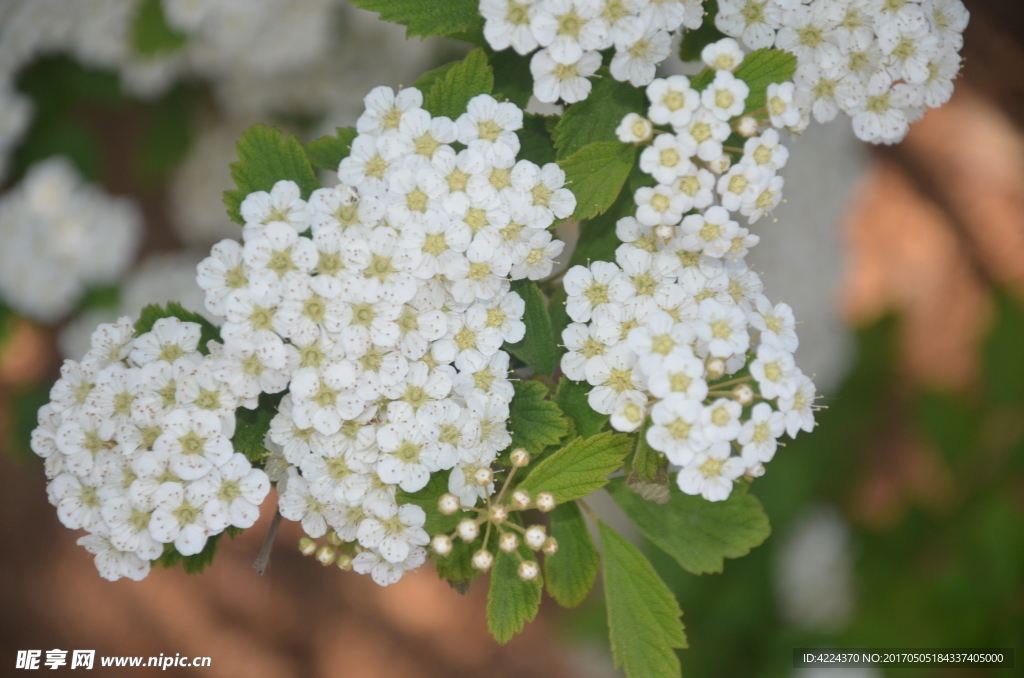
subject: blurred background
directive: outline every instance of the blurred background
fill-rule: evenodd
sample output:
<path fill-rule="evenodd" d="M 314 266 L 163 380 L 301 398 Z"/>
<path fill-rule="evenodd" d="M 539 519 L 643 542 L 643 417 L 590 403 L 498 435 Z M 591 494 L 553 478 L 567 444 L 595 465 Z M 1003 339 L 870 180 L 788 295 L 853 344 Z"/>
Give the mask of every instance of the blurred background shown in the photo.
<path fill-rule="evenodd" d="M 488 638 L 484 616 L 485 582 L 460 597 L 427 567 L 386 589 L 364 577 L 320 566 L 297 553 L 298 526 L 284 524 L 267 574 L 260 579 L 251 568 L 270 518 L 221 547 L 216 563 L 200 576 L 156 569 L 144 582 L 105 582 L 47 503 L 42 465 L 28 449 L 28 437 L 64 357 L 79 359 L 96 324 L 170 299 L 202 312 L 194 268 L 214 242 L 240 234 L 221 204 L 240 131 L 254 122 L 273 124 L 308 140 L 355 122 L 365 93 L 378 83 L 398 86 L 465 52 L 455 41 L 404 39 L 404 29 L 336 0 L 0 0 L 0 516 L 0 647 L 7 673 L 17 649 L 95 649 L 99 655 L 210 655 L 213 667 L 193 671 L 206 676 L 613 676 L 600 589 L 578 610 L 564 611 L 546 599 L 538 620 L 503 648 Z M 770 299 L 788 302 L 801 322 L 798 361 L 824 394 L 817 431 L 786 445 L 753 487 L 773 522 L 772 538 L 718 575 L 691 576 L 651 547 L 647 553 L 680 600 L 691 648 L 680 653 L 685 676 L 877 678 L 874 670 L 793 671 L 792 647 L 1017 647 L 1019 665 L 1024 644 L 1024 8 L 1020 0 L 965 0 L 972 17 L 963 45 L 964 67 L 951 102 L 926 114 L 900 146 L 870 149 L 855 140 L 844 117 L 790 141 L 786 202 L 756 229 L 763 240 L 751 255 Z M 900 676 L 984 676 L 985 670 L 897 669 Z M 667 63 L 664 72 L 686 72 L 685 64 Z M 609 501 L 601 509 L 619 527 Z"/>

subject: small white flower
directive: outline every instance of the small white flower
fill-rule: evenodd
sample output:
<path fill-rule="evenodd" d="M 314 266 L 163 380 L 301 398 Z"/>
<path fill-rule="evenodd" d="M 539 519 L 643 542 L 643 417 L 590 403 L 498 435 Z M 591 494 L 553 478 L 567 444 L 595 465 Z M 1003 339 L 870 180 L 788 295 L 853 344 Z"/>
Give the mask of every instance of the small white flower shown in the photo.
<path fill-rule="evenodd" d="M 616 129 L 616 134 L 620 141 L 624 143 L 642 143 L 647 141 L 653 136 L 653 126 L 650 121 L 636 113 L 629 113 L 624 117 L 622 121 Z"/>
<path fill-rule="evenodd" d="M 701 101 L 705 107 L 721 120 L 727 121 L 743 113 L 747 96 L 749 95 L 749 88 L 745 82 L 735 77 L 730 71 L 720 70 L 716 72 L 715 78 L 701 94 Z"/>
<path fill-rule="evenodd" d="M 553 258 L 561 254 L 564 247 L 564 242 L 557 240 L 553 240 L 550 231 L 542 230 L 530 234 L 529 239 L 517 246 L 517 257 L 519 263 L 514 264 L 510 272 L 513 279 L 522 279 L 539 280 L 550 275 L 553 265 Z"/>
<path fill-rule="evenodd" d="M 209 498 L 204 508 L 204 517 L 208 530 L 212 533 L 218 533 L 230 525 L 239 528 L 248 528 L 255 524 L 259 516 L 259 507 L 270 491 L 270 482 L 266 473 L 258 469 L 254 469 L 242 453 L 234 453 L 228 461 L 216 469 L 209 475 L 195 484 L 204 486 L 200 493 Z"/>
<path fill-rule="evenodd" d="M 647 85 L 654 79 L 657 67 L 671 52 L 671 36 L 667 31 L 654 28 L 617 50 L 609 66 L 611 76 L 620 81 L 627 81 L 635 87 L 641 87 Z"/>
<path fill-rule="evenodd" d="M 299 475 L 295 470 L 291 468 L 291 474 L 288 479 L 284 492 L 279 496 L 278 509 L 284 518 L 294 521 L 301 521 L 303 530 L 311 537 L 316 538 L 327 533 L 328 523 L 342 522 L 342 509 L 338 505 L 321 503 L 309 490 L 307 481 Z"/>
<path fill-rule="evenodd" d="M 781 84 L 773 83 L 768 86 L 766 97 L 766 106 L 772 125 L 778 128 L 782 128 L 797 125 L 800 121 L 800 111 L 795 101 L 795 85 L 791 82 L 785 82 Z"/>
<path fill-rule="evenodd" d="M 396 422 L 383 425 L 377 430 L 377 442 L 381 452 L 377 471 L 384 482 L 396 484 L 409 493 L 418 491 L 426 485 L 432 472 L 452 467 L 456 460 L 453 455 L 443 453 L 442 449 L 436 443 L 439 432 L 436 426 L 420 424 L 414 417 L 406 421 Z"/>
<path fill-rule="evenodd" d="M 776 36 L 776 30 L 781 26 L 782 12 L 778 5 L 770 0 L 720 0 L 718 13 L 715 18 L 715 26 L 725 34 L 740 39 L 748 48 L 755 49 L 773 46 Z"/>
<path fill-rule="evenodd" d="M 561 369 L 567 378 L 577 381 L 586 380 L 586 366 L 589 361 L 604 354 L 608 346 L 595 336 L 600 332 L 600 328 L 595 324 L 571 323 L 562 331 L 562 340 L 567 351 L 561 358 Z"/>
<path fill-rule="evenodd" d="M 293 401 L 293 414 L 296 424 L 302 428 L 312 427 L 324 435 L 331 435 L 340 429 L 342 421 L 352 419 L 359 415 L 364 407 L 364 401 L 356 395 L 352 389 L 355 385 L 356 370 L 347 360 L 328 364 L 319 370 L 303 369 L 296 372 L 293 376 L 290 389 Z"/>
<path fill-rule="evenodd" d="M 167 456 L 169 467 L 177 476 L 184 480 L 195 480 L 203 477 L 214 468 L 223 465 L 232 457 L 233 449 L 230 440 L 223 435 L 220 418 L 214 413 L 202 410 L 187 411 L 177 410 L 165 416 L 163 423 L 163 432 L 154 444 L 154 451 L 159 455 Z"/>
<path fill-rule="evenodd" d="M 366 108 L 364 112 L 357 121 L 356 126 L 358 133 L 377 135 L 397 131 L 406 113 L 421 108 L 423 101 L 422 93 L 417 89 L 412 87 L 400 90 L 397 94 L 389 87 L 381 86 L 373 89 L 368 93 L 364 100 Z"/>
<path fill-rule="evenodd" d="M 178 552 L 183 556 L 194 555 L 202 551 L 206 544 L 209 534 L 204 515 L 204 508 L 210 497 L 203 493 L 209 490 L 198 483 L 185 488 L 177 482 L 168 482 L 160 485 L 154 496 L 154 509 L 149 522 L 149 530 L 154 540 L 161 543 L 173 543 Z"/>
<path fill-rule="evenodd" d="M 730 220 L 728 211 L 724 208 L 719 206 L 713 206 L 706 211 L 704 215 L 696 214 L 687 216 L 679 227 L 682 234 L 682 246 L 691 251 L 701 251 L 708 256 L 719 258 L 725 255 L 729 250 L 732 244 L 732 238 L 736 236 L 738 229 L 737 222 Z"/>
<path fill-rule="evenodd" d="M 140 581 L 149 575 L 150 563 L 148 559 L 144 559 L 131 552 L 122 551 L 113 546 L 107 537 L 96 534 L 89 534 L 78 539 L 76 543 L 95 556 L 95 565 L 101 577 L 109 581 L 116 581 L 123 577 L 136 581 Z"/>
<path fill-rule="evenodd" d="M 487 161 L 497 166 L 509 166 L 513 164 L 520 148 L 520 142 L 515 130 L 522 129 L 523 113 L 514 103 L 498 103 L 491 95 L 482 94 L 475 97 L 468 102 L 467 111 L 456 121 L 459 142 L 482 154 Z"/>
<path fill-rule="evenodd" d="M 646 89 L 646 95 L 651 104 L 647 114 L 655 124 L 670 124 L 676 129 L 684 127 L 689 123 L 694 112 L 700 104 L 700 94 L 691 88 L 689 79 L 685 76 L 679 75 L 674 75 L 667 78 L 654 80 Z"/>
<path fill-rule="evenodd" d="M 400 563 L 393 563 L 388 561 L 375 551 L 364 551 L 356 555 L 352 562 L 353 569 L 360 574 L 370 574 L 374 582 L 380 586 L 388 586 L 398 582 L 406 571 L 416 569 L 425 562 L 427 554 L 426 549 L 420 546 L 415 546 L 410 549 L 407 559 Z"/>
<path fill-rule="evenodd" d="M 701 415 L 703 409 L 699 401 L 689 399 L 680 394 L 675 394 L 658 402 L 651 410 L 652 424 L 647 430 L 646 438 L 651 447 L 664 453 L 672 464 L 684 466 L 690 462 L 695 454 L 706 449 L 707 443 L 701 434 Z"/>
<path fill-rule="evenodd" d="M 742 310 L 736 307 L 727 307 L 712 298 L 701 302 L 699 307 L 700 321 L 693 326 L 698 337 L 712 356 L 724 358 L 744 353 L 749 346 L 746 318 Z"/>
<path fill-rule="evenodd" d="M 800 429 L 808 432 L 812 431 L 815 425 L 814 418 L 813 405 L 816 394 L 816 389 L 812 381 L 797 369 L 789 385 L 780 393 L 778 401 L 779 411 L 785 414 L 786 420 L 786 430 L 790 437 L 795 437 Z"/>
<path fill-rule="evenodd" d="M 701 495 L 709 501 L 722 501 L 728 498 L 732 488 L 733 481 L 744 473 L 745 465 L 740 457 L 730 457 L 730 443 L 722 442 L 696 454 L 691 462 L 680 471 L 677 477 L 677 483 L 683 492 L 692 495 Z"/>
<path fill-rule="evenodd" d="M 764 463 L 772 460 L 777 448 L 777 440 L 785 431 L 785 417 L 783 413 L 774 411 L 768 403 L 758 403 L 752 409 L 750 418 L 743 426 L 737 440 L 742 447 L 742 457 L 748 466 L 758 463 Z"/>
<path fill-rule="evenodd" d="M 197 267 L 197 283 L 205 292 L 204 304 L 208 311 L 221 316 L 225 315 L 225 305 L 228 294 L 233 291 L 246 286 L 248 281 L 242 256 L 242 247 L 237 241 L 226 239 L 213 246 L 210 257 L 203 260 Z"/>
<path fill-rule="evenodd" d="M 481 0 L 479 10 L 485 20 L 484 35 L 489 45 L 497 52 L 512 46 L 519 55 L 527 54 L 537 47 L 538 43 L 531 29 L 531 23 L 536 17 L 540 5 L 534 0 Z"/>
<path fill-rule="evenodd" d="M 544 0 L 538 7 L 536 15 L 532 17 L 531 28 L 538 42 L 546 47 L 552 59 L 559 64 L 574 64 L 579 61 L 586 51 L 603 49 L 607 47 L 607 25 L 598 19 L 600 8 L 599 4 L 591 0 Z"/>
<path fill-rule="evenodd" d="M 273 222 L 281 222 L 288 225 L 297 233 L 305 231 L 311 225 L 311 214 L 307 204 L 301 197 L 298 185 L 294 181 L 282 180 L 275 183 L 270 192 L 258 191 L 248 194 L 239 207 L 251 235 L 257 235 L 267 225 Z"/>
<path fill-rule="evenodd" d="M 697 157 L 706 162 L 712 162 L 723 154 L 722 144 L 728 137 L 731 132 L 730 126 L 724 121 L 720 119 L 712 111 L 702 107 L 695 111 L 689 123 L 685 125 L 674 128 L 680 136 L 686 135 L 690 138 L 697 149 Z"/>
<path fill-rule="evenodd" d="M 534 94 L 540 102 L 553 103 L 561 99 L 566 103 L 573 103 L 586 99 L 592 87 L 588 78 L 596 72 L 602 63 L 600 53 L 593 51 L 584 52 L 577 62 L 566 64 L 560 63 L 553 58 L 548 49 L 542 49 L 533 55 L 530 66 L 534 81 Z"/>
<path fill-rule="evenodd" d="M 611 414 L 628 398 L 646 399 L 641 390 L 642 386 L 641 376 L 636 368 L 636 356 L 624 344 L 610 349 L 603 355 L 595 357 L 585 365 L 587 381 L 594 386 L 587 397 L 592 409 L 602 414 Z"/>
<path fill-rule="evenodd" d="M 657 182 L 664 184 L 672 184 L 676 179 L 690 171 L 694 167 L 689 159 L 696 153 L 696 146 L 689 137 L 678 137 L 672 134 L 659 134 L 652 144 L 641 153 L 639 163 L 641 170 L 654 177 Z"/>
<path fill-rule="evenodd" d="M 622 399 L 610 417 L 610 423 L 615 430 L 626 432 L 636 431 L 643 423 L 647 413 L 646 409 L 647 399 L 645 395 L 633 393 Z"/>
<path fill-rule="evenodd" d="M 666 358 L 661 364 L 661 368 L 648 374 L 648 388 L 655 397 L 668 399 L 677 395 L 700 403 L 707 397 L 708 387 L 704 379 L 704 362 L 694 357 L 692 351 L 680 349 Z"/>
<path fill-rule="evenodd" d="M 735 71 L 743 61 L 744 55 L 739 43 L 731 38 L 724 38 L 704 46 L 701 52 L 701 59 L 708 66 L 716 70 Z"/>
<path fill-rule="evenodd" d="M 412 547 L 428 545 L 430 539 L 423 527 L 426 517 L 422 508 L 414 504 L 405 504 L 400 507 L 390 504 L 371 507 L 368 512 L 368 516 L 358 527 L 358 538 L 360 545 L 366 548 L 375 548 L 385 560 L 391 563 L 402 563 L 408 558 Z"/>

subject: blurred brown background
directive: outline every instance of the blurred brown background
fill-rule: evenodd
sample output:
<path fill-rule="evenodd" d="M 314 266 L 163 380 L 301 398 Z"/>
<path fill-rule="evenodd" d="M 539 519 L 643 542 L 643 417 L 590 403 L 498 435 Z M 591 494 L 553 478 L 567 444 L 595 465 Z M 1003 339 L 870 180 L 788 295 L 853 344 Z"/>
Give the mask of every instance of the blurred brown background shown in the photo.
<path fill-rule="evenodd" d="M 267 575 L 259 578 L 252 569 L 269 517 L 234 541 L 224 540 L 215 564 L 201 577 L 156 569 L 145 582 L 107 582 L 97 577 L 90 555 L 74 544 L 79 535 L 62 528 L 46 498 L 40 465 L 13 462 L 6 443 L 0 458 L 0 636 L 1 676 L 13 671 L 8 663 L 18 649 L 95 649 L 98 655 L 210 655 L 211 668 L 168 670 L 164 675 L 244 676 L 282 678 L 293 676 L 584 676 L 598 670 L 559 633 L 559 611 L 546 599 L 538 620 L 503 648 L 486 634 L 486 581 L 462 597 L 437 578 L 429 564 L 390 588 L 380 588 L 364 577 L 320 566 L 297 553 L 298 525 L 283 524 Z M 872 161 L 857 190 L 858 199 L 842 224 L 847 270 L 839 305 L 851 325 L 865 324 L 893 309 L 903 314 L 900 363 L 906 381 L 968 390 L 977 378 L 976 345 L 991 321 L 991 291 L 999 284 L 1024 292 L 1024 3 L 1019 0 L 966 0 L 972 20 L 965 34 L 964 67 L 952 100 L 914 125 L 904 144 L 872 150 Z M 939 500 L 955 480 L 942 475 L 928 453 L 897 425 L 885 449 L 865 451 L 871 472 L 856 493 L 861 520 L 883 524 L 894 519 L 910 497 Z M 11 409 L 22 385 L 58 376 L 59 362 L 54 334 L 25 323 L 19 327 L 0 359 L 0 438 L 7 440 Z M 145 250 L 167 249 L 177 245 L 166 226 L 166 196 L 145 194 L 142 201 L 149 227 Z M 126 166 L 104 168 L 109 191 L 141 194 Z M 131 145 L 131 125 L 107 121 L 110 144 Z M 146 677 L 161 672 L 142 668 L 109 671 Z"/>

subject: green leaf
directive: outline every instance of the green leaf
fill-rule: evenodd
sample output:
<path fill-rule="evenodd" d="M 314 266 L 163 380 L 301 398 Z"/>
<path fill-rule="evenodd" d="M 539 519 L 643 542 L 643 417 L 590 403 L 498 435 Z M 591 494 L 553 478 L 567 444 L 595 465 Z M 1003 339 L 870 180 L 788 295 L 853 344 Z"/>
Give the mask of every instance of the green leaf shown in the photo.
<path fill-rule="evenodd" d="M 638 151 L 635 146 L 618 142 L 598 142 L 587 145 L 559 163 L 566 175 L 567 185 L 577 198 L 577 206 L 573 216 L 577 220 L 592 218 L 605 212 L 614 204 L 632 168 Z"/>
<path fill-rule="evenodd" d="M 488 50 L 488 57 L 494 73 L 494 97 L 499 100 L 507 99 L 521 108 L 525 109 L 533 92 L 533 81 L 529 66 L 530 56 L 521 56 L 511 49 L 507 49 L 499 52 Z"/>
<path fill-rule="evenodd" d="M 460 539 L 454 539 L 452 551 L 446 556 L 441 556 L 430 550 L 430 554 L 434 561 L 436 571 L 439 577 L 446 580 L 462 593 L 468 591 L 468 585 L 480 575 L 481 571 L 472 566 L 472 554 L 481 547 L 477 542 L 468 543 Z"/>
<path fill-rule="evenodd" d="M 485 52 L 479 47 L 469 53 L 464 60 L 454 65 L 433 83 L 429 93 L 425 95 L 423 107 L 434 116 L 446 116 L 455 121 L 466 110 L 467 104 L 474 97 L 481 94 L 491 94 L 494 83 L 494 77 Z"/>
<path fill-rule="evenodd" d="M 620 468 L 624 458 L 632 449 L 632 439 L 626 435 L 608 432 L 587 438 L 577 438 L 536 465 L 518 487 L 534 496 L 542 492 L 550 492 L 558 503 L 585 497 L 608 483 L 606 476 Z"/>
<path fill-rule="evenodd" d="M 797 60 L 794 55 L 784 50 L 769 48 L 762 48 L 748 54 L 735 72 L 736 77 L 743 80 L 748 86 L 750 90 L 746 103 L 746 113 L 762 109 L 765 105 L 767 88 L 771 84 L 784 82 L 792 78 L 796 70 Z"/>
<path fill-rule="evenodd" d="M 238 188 L 224 192 L 224 202 L 228 209 L 228 216 L 238 223 L 244 223 L 239 206 L 248 194 L 258 191 L 270 191 L 276 182 L 289 179 L 297 184 L 304 199 L 320 186 L 306 153 L 301 144 L 292 136 L 284 137 L 278 129 L 256 124 L 246 129 L 237 145 L 239 160 L 231 165 L 232 176 Z"/>
<path fill-rule="evenodd" d="M 284 395 L 284 392 L 274 394 L 264 393 L 260 394 L 257 408 L 252 410 L 242 407 L 236 409 L 236 429 L 232 441 L 235 451 L 243 453 L 250 462 L 261 467 L 269 452 L 264 446 L 265 437 L 270 428 L 271 421 L 278 412 L 278 407 Z"/>
<path fill-rule="evenodd" d="M 736 558 L 746 555 L 751 549 L 763 543 L 770 533 L 768 518 L 757 498 L 747 492 L 746 483 L 736 483 L 728 499 L 720 502 L 709 502 L 701 497 L 684 494 L 672 482 L 670 499 L 667 504 L 658 505 L 644 499 L 627 487 L 625 478 L 616 478 L 608 486 L 608 491 L 619 506 L 646 537 L 676 560 L 687 571 L 697 574 L 722 572 L 724 558 Z"/>
<path fill-rule="evenodd" d="M 528 113 L 524 115 L 523 126 L 517 133 L 522 147 L 518 155 L 519 159 L 527 159 L 541 166 L 551 162 L 555 162 L 556 157 L 551 139 L 546 129 L 547 117 Z"/>
<path fill-rule="evenodd" d="M 203 550 L 196 554 L 188 556 L 182 556 L 177 550 L 172 543 L 165 544 L 163 553 L 153 562 L 167 568 L 175 567 L 180 562 L 186 574 L 201 574 L 213 561 L 217 551 L 219 541 L 224 534 L 229 534 L 232 538 L 242 530 L 235 531 L 229 528 L 225 532 L 219 533 L 208 538 Z"/>
<path fill-rule="evenodd" d="M 615 250 L 622 244 L 616 233 L 616 224 L 620 218 L 633 215 L 635 208 L 631 189 L 622 192 L 613 206 L 599 217 L 580 222 L 580 236 L 570 259 L 569 266 L 586 265 L 591 261 L 615 261 Z"/>
<path fill-rule="evenodd" d="M 625 484 L 644 499 L 659 504 L 667 504 L 670 499 L 670 482 L 668 470 L 668 461 L 665 455 L 652 448 L 647 442 L 646 433 L 652 422 L 649 417 L 637 437 L 636 449 L 632 461 L 631 471 Z"/>
<path fill-rule="evenodd" d="M 539 573 L 534 580 L 524 581 L 518 576 L 519 561 L 515 555 L 498 550 L 492 571 L 486 613 L 490 633 L 501 644 L 505 644 L 516 634 L 522 631 L 526 623 L 535 619 L 542 596 L 542 578 Z M 520 555 L 526 560 L 534 560 L 534 554 L 524 545 L 520 545 Z"/>
<path fill-rule="evenodd" d="M 354 5 L 368 11 L 379 12 L 382 20 L 401 24 L 407 26 L 406 37 L 425 37 L 440 35 L 448 36 L 483 28 L 483 19 L 478 10 L 478 0 L 350 0 Z"/>
<path fill-rule="evenodd" d="M 994 399 L 1001 402 L 1015 401 L 1019 403 L 1024 402 L 1024 381 L 1021 377 L 1024 372 L 1024 309 L 1017 294 L 1007 291 L 999 291 L 995 297 L 996 314 L 994 324 L 985 340 L 983 356 L 984 376 L 986 386 Z"/>
<path fill-rule="evenodd" d="M 350 155 L 351 145 L 358 133 L 353 127 L 337 127 L 335 135 L 326 135 L 311 142 L 305 146 L 305 152 L 311 164 L 316 167 L 337 172 L 340 162 Z"/>
<path fill-rule="evenodd" d="M 561 358 L 567 351 L 566 347 L 561 343 L 563 330 L 572 322 L 566 310 L 566 306 L 567 294 L 564 288 L 560 286 L 552 295 L 548 305 L 548 309 L 552 330 L 552 334 L 556 343 L 555 348 L 555 355 L 556 363 L 560 364 Z"/>
<path fill-rule="evenodd" d="M 452 515 L 446 515 L 440 512 L 438 505 L 439 498 L 448 492 L 448 487 L 450 471 L 439 471 L 431 474 L 430 478 L 426 486 L 416 492 L 410 493 L 402 490 L 398 491 L 396 500 L 399 505 L 410 503 L 420 506 L 426 514 L 425 530 L 432 536 L 439 534 L 446 534 L 452 532 L 462 518 L 464 512 L 458 511 Z"/>
<path fill-rule="evenodd" d="M 579 507 L 574 501 L 558 505 L 550 514 L 550 533 L 558 542 L 558 553 L 544 558 L 544 569 L 547 592 L 563 607 L 571 608 L 579 605 L 585 600 L 595 583 L 599 567 L 599 556 Z"/>
<path fill-rule="evenodd" d="M 580 436 L 587 438 L 591 437 L 600 432 L 610 417 L 597 412 L 590 407 L 587 395 L 591 387 L 585 382 L 576 382 L 564 376 L 559 382 L 554 399 L 562 411 L 574 421 Z"/>
<path fill-rule="evenodd" d="M 619 142 L 615 131 L 627 114 L 632 112 L 645 113 L 644 89 L 634 87 L 627 82 L 619 82 L 602 70 L 602 75 L 591 78 L 593 88 L 587 99 L 569 106 L 559 121 L 553 138 L 560 159 L 565 158 L 594 142 Z"/>
<path fill-rule="evenodd" d="M 131 40 L 135 53 L 145 57 L 154 57 L 172 53 L 183 47 L 187 40 L 186 36 L 168 25 L 162 6 L 161 0 L 145 0 L 139 5 L 132 22 L 131 33 Z"/>
<path fill-rule="evenodd" d="M 558 363 L 555 348 L 556 342 L 544 297 L 535 281 L 523 280 L 513 282 L 511 290 L 519 294 L 525 302 L 524 320 L 526 332 L 522 340 L 513 344 L 506 343 L 503 348 L 522 360 L 539 374 L 551 375 Z"/>
<path fill-rule="evenodd" d="M 679 606 L 672 592 L 659 577 L 649 562 L 637 548 L 601 521 L 598 525 L 602 548 L 604 584 L 608 617 L 609 634 L 616 667 L 624 666 L 628 678 L 681 676 L 681 668 L 675 649 L 687 647 Z"/>
<path fill-rule="evenodd" d="M 686 31 L 683 35 L 680 47 L 680 56 L 683 61 L 694 61 L 700 58 L 703 47 L 727 37 L 717 29 L 714 21 L 718 11 L 717 0 L 705 0 L 703 22 L 697 29 Z"/>
<path fill-rule="evenodd" d="M 567 432 L 567 422 L 558 406 L 550 400 L 545 399 L 549 392 L 546 386 L 537 381 L 513 381 L 515 393 L 510 405 L 509 428 L 512 438 L 511 450 L 521 446 L 534 455 L 540 454 L 548 445 L 556 445 Z"/>
<path fill-rule="evenodd" d="M 438 80 L 442 80 L 449 70 L 457 65 L 460 61 L 451 61 L 428 71 L 424 73 L 411 85 L 420 90 L 425 97 L 428 94 L 433 86 Z"/>
<path fill-rule="evenodd" d="M 195 323 L 201 325 L 201 335 L 198 347 L 199 352 L 208 356 L 207 342 L 211 340 L 221 341 L 219 330 L 200 314 L 186 310 L 178 302 L 170 302 L 164 307 L 152 304 L 147 306 L 141 311 L 139 319 L 135 324 L 135 332 L 137 336 L 151 331 L 155 322 L 163 318 L 174 317 L 184 322 Z"/>

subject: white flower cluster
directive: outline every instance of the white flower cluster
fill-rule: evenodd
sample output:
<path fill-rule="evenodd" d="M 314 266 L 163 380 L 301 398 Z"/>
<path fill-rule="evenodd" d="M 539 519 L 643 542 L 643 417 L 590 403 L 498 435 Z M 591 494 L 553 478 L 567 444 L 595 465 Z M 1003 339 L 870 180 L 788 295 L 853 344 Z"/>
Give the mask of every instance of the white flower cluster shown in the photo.
<path fill-rule="evenodd" d="M 201 326 L 171 318 L 157 320 L 151 331 L 135 337 L 131 319 L 125 316 L 115 323 L 100 325 L 92 336 L 91 348 L 80 363 L 67 359 L 50 394 L 51 401 L 39 410 L 39 426 L 32 433 L 32 449 L 45 460 L 49 499 L 64 526 L 89 532 L 77 542 L 93 553 L 99 574 L 107 580 L 144 578 L 167 544 L 172 544 L 182 556 L 202 552 L 209 538 L 231 526 L 244 529 L 254 524 L 270 487 L 269 478 L 232 447 L 237 399 L 217 375 L 222 371 L 218 345 L 210 341 L 211 356 L 199 353 Z"/>
<path fill-rule="evenodd" d="M 794 79 L 795 89 L 789 93 L 797 102 L 804 116 L 799 129 L 805 126 L 811 112 L 818 122 L 829 122 L 841 109 L 852 117 L 856 136 L 872 143 L 898 143 L 906 134 L 909 124 L 921 118 L 927 108 L 942 106 L 952 95 L 953 81 L 960 69 L 960 51 L 969 14 L 960 0 L 721 0 L 715 24 L 724 34 L 737 38 L 750 49 L 774 46 L 795 54 L 799 65 Z"/>
<path fill-rule="evenodd" d="M 650 414 L 647 442 L 682 469 L 677 478 L 681 490 L 715 501 L 728 498 L 734 479 L 742 475 L 758 476 L 776 451 L 778 436 L 813 429 L 814 385 L 795 365 L 792 354 L 798 346 L 792 311 L 786 304 L 772 305 L 762 293 L 762 283 L 743 258 L 760 239 L 731 219 L 736 210 L 753 222 L 779 202 L 783 179 L 775 174 L 789 156 L 771 127 L 757 135 L 758 122 L 742 116 L 750 88 L 730 71 L 743 59 L 735 40 L 725 39 L 705 48 L 704 59 L 717 70 L 714 81 L 699 94 L 682 75 L 653 81 L 647 88 L 649 119 L 629 114 L 617 130 L 622 140 L 648 144 L 640 156 L 640 168 L 660 183 L 635 191 L 636 216 L 619 219 L 616 231 L 623 244 L 616 251 L 616 263 L 598 262 L 572 268 L 564 278 L 570 324 L 562 334 L 568 351 L 561 360 L 566 377 L 591 383 L 590 407 L 610 417 L 614 429 L 636 431 Z M 740 160 L 733 165 L 722 144 L 735 128 L 752 126 Z M 652 122 L 671 125 L 674 133 L 653 134 Z"/>
<path fill-rule="evenodd" d="M 553 162 L 543 167 L 517 159 L 522 113 L 515 105 L 477 95 L 459 120 L 432 116 L 423 108 L 420 90 L 379 87 L 369 93 L 350 155 L 340 163 L 338 186 L 316 190 L 306 202 L 293 182 L 279 181 L 270 192 L 251 193 L 242 204 L 244 246 L 233 240 L 221 241 L 198 269 L 208 311 L 226 316 L 223 377 L 241 401 L 252 406 L 259 394 L 288 390 L 267 434 L 289 467 L 279 476 L 280 514 L 301 523 L 308 535 L 342 542 L 355 555 L 351 566 L 385 586 L 425 559 L 424 511 L 415 505 L 396 503 L 397 489 L 412 492 L 425 487 L 432 472 L 451 469 L 449 488 L 468 507 L 494 490 L 471 480 L 512 442 L 505 427 L 513 392 L 502 342 L 522 340 L 524 301 L 510 289 L 509 279 L 547 277 L 564 243 L 552 239 L 548 228 L 574 211 L 576 198 L 563 186 L 565 175 Z"/>
<path fill-rule="evenodd" d="M 141 216 L 132 201 L 106 195 L 99 188 L 85 184 L 67 159 L 57 157 L 33 165 L 20 183 L 0 200 L 0 298 L 18 311 L 42 322 L 55 322 L 70 311 L 88 288 L 114 284 L 132 263 L 141 235 Z"/>
<path fill-rule="evenodd" d="M 484 35 L 490 46 L 498 51 L 511 47 L 522 56 L 540 48 L 532 57 L 530 65 L 534 80 L 534 94 L 540 101 L 573 103 L 587 98 L 592 85 L 587 78 L 595 73 L 603 62 L 600 51 L 614 47 L 615 53 L 609 66 L 612 77 L 639 87 L 652 82 L 658 64 L 671 52 L 672 32 L 681 28 L 696 29 L 702 25 L 704 10 L 701 0 L 480 0 L 480 11 L 485 20 Z"/>

